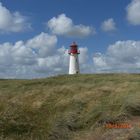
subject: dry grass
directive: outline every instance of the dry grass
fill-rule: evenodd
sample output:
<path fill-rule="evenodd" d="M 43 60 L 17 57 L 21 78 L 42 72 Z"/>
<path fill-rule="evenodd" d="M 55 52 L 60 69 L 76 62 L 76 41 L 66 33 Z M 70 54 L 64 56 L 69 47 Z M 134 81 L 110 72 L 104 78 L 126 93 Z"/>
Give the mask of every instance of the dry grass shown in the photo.
<path fill-rule="evenodd" d="M 86 75 L 72 75 L 74 76 L 65 75 L 43 79 L 29 80 L 0 80 L 0 140 L 69 140 L 115 140 L 134 140 L 139 136 L 139 132 L 134 130 L 136 129 L 135 125 L 132 129 L 121 130 L 119 129 L 108 129 L 104 127 L 106 123 L 118 123 L 130 121 L 129 122 L 133 123 L 132 121 L 136 116 L 139 121 L 140 113 L 140 74 L 102 74 L 92 75 L 88 74 Z M 128 132 L 130 133 L 128 136 Z"/>

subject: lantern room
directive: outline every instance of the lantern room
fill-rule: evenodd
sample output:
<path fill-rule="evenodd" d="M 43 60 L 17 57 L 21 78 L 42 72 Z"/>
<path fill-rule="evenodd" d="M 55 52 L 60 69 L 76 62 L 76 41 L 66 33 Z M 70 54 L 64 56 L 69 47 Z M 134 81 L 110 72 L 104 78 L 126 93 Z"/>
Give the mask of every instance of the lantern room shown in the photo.
<path fill-rule="evenodd" d="M 73 43 L 70 47 L 70 49 L 68 53 L 71 54 L 80 54 L 80 51 L 78 50 L 78 46 L 74 41 Z"/>

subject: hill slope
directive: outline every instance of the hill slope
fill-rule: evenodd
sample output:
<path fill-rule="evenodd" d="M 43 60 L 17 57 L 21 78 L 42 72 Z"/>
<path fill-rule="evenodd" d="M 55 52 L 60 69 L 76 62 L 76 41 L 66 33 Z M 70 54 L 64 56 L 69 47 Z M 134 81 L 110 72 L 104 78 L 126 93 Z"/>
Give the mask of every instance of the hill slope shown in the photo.
<path fill-rule="evenodd" d="M 136 74 L 102 74 L 98 75 L 75 75 L 71 76 L 67 75 L 35 80 L 0 80 L 0 138 L 3 140 L 136 140 L 140 139 L 140 75 Z M 129 124 L 131 128 L 115 128 L 117 124 L 123 124 L 121 123 Z M 107 125 L 110 124 L 114 124 L 113 128 L 108 128 Z"/>

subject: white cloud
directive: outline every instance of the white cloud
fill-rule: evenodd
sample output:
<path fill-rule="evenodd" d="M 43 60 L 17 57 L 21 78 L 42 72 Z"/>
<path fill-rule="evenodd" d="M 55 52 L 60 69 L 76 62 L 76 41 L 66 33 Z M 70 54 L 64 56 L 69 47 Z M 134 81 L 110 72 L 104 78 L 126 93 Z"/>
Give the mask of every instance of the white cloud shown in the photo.
<path fill-rule="evenodd" d="M 43 33 L 43 32 L 39 35 L 38 35 L 31 39 L 27 41 L 26 46 L 30 47 L 30 48 L 34 49 L 34 51 L 38 52 L 39 57 L 45 57 L 52 54 L 54 51 L 55 46 L 57 42 L 57 37 L 54 35 L 52 35 L 52 36 L 46 33 Z"/>
<path fill-rule="evenodd" d="M 79 50 L 80 50 L 79 61 L 80 64 L 85 64 L 87 62 L 88 58 L 88 48 L 86 47 L 80 47 Z"/>
<path fill-rule="evenodd" d="M 0 45 L 0 78 L 33 78 L 50 76 L 51 75 L 64 74 L 68 73 L 69 59 L 68 51 L 66 47 L 62 46 L 62 47 L 57 48 L 57 37 L 53 35 L 50 35 L 46 33 L 40 33 L 40 34 L 26 41 L 18 41 L 13 44 L 14 43 L 6 42 Z M 89 57 L 88 48 L 86 47 L 79 47 L 80 52 L 79 59 L 80 65 L 80 69 L 82 73 L 105 72 L 139 72 L 140 70 L 140 41 L 133 41 L 130 40 L 126 41 L 118 41 L 114 44 L 109 46 L 106 53 L 105 54 L 101 53 L 96 53 L 93 57 L 93 62 Z M 44 50 L 45 47 L 47 51 L 42 55 L 39 50 Z"/>
<path fill-rule="evenodd" d="M 33 38 L 26 41 L 17 41 L 17 42 L 13 44 L 8 42 L 1 44 L 0 45 L 0 77 L 6 77 L 4 76 L 11 77 L 22 78 L 20 77 L 28 78 L 37 76 L 41 76 L 36 73 L 36 68 L 39 67 L 39 63 L 38 63 L 40 59 L 45 59 L 50 56 L 50 52 L 51 54 L 53 50 L 54 52 L 54 48 L 57 42 L 57 40 L 56 36 L 52 36 L 47 34 L 48 33 L 41 33 Z M 39 52 L 43 52 L 44 50 L 44 54 Z M 53 60 L 52 58 L 52 62 L 53 64 Z M 46 44 L 44 43 L 45 41 L 46 43 Z M 47 64 L 49 63 L 48 61 Z M 46 70 L 47 72 L 47 69 Z"/>
<path fill-rule="evenodd" d="M 109 46 L 107 50 L 106 54 L 103 54 L 99 53 L 95 54 L 93 58 L 94 64 L 94 68 L 99 72 L 139 72 L 140 70 L 140 41 L 133 41 L 127 40 L 129 41 L 118 41 L 114 44 Z"/>
<path fill-rule="evenodd" d="M 32 78 L 43 77 L 51 75 L 63 74 L 68 73 L 69 58 L 68 51 L 64 46 L 57 48 L 57 38 L 55 35 L 51 35 L 42 32 L 34 37 L 26 41 L 18 41 L 13 44 L 13 43 L 6 42 L 2 44 L 0 44 L 0 78 Z M 82 71 L 86 70 L 88 65 L 84 65 L 87 63 L 88 59 L 88 50 L 86 47 L 82 47 L 78 49 L 80 49 L 81 53 L 79 57 L 79 59 Z"/>
<path fill-rule="evenodd" d="M 127 18 L 130 23 L 134 25 L 140 25 L 140 0 L 132 0 L 130 4 L 128 5 L 126 9 L 127 13 Z"/>
<path fill-rule="evenodd" d="M 26 17 L 22 15 L 18 12 L 13 12 L 15 13 L 10 12 L 7 8 L 3 6 L 1 2 L 0 3 L 0 32 L 20 32 L 31 28 L 30 23 L 27 22 L 27 17 Z"/>
<path fill-rule="evenodd" d="M 13 60 L 13 58 L 11 54 L 11 48 L 14 46 L 12 44 L 8 43 L 3 43 L 5 44 L 0 44 L 0 67 L 9 66 L 10 66 Z"/>
<path fill-rule="evenodd" d="M 107 67 L 106 61 L 104 56 L 100 53 L 95 53 L 97 54 L 94 54 L 93 60 L 96 67 L 97 67 L 101 69 L 103 68 L 103 70 L 106 66 Z"/>
<path fill-rule="evenodd" d="M 38 61 L 37 72 L 44 73 L 48 73 L 50 71 L 54 74 L 68 73 L 69 63 L 69 59 L 68 50 L 63 46 L 60 48 L 56 50 L 58 51 L 54 53 L 54 55 L 44 58 L 39 58 Z M 80 52 L 79 58 L 80 68 L 83 71 L 81 72 L 89 71 L 89 69 L 87 69 L 88 63 L 88 48 L 86 47 L 81 47 L 79 48 Z"/>
<path fill-rule="evenodd" d="M 111 31 L 117 30 L 116 29 L 116 23 L 115 23 L 113 18 L 110 18 L 106 20 L 101 24 L 101 29 L 106 32 Z"/>
<path fill-rule="evenodd" d="M 16 42 L 14 46 L 11 48 L 10 47 L 11 51 L 10 49 L 11 52 L 10 53 L 12 54 L 13 60 L 14 63 L 20 65 L 34 65 L 36 62 L 36 55 L 34 51 L 30 48 L 25 46 L 24 42 L 23 41 L 19 41 L 17 42 Z"/>
<path fill-rule="evenodd" d="M 52 74 L 56 75 L 54 74 L 66 73 L 66 68 L 68 67 L 66 67 L 68 63 L 68 61 L 67 62 L 66 64 L 64 60 L 66 59 L 68 60 L 68 55 L 66 56 L 57 54 L 53 54 L 55 55 L 44 58 L 39 58 L 38 61 L 38 66 L 36 67 L 36 71 L 41 73 L 45 73 L 47 74 L 51 72 L 51 74 Z"/>
<path fill-rule="evenodd" d="M 73 19 L 71 19 L 64 14 L 59 15 L 58 17 L 54 17 L 48 21 L 47 25 L 53 34 L 68 36 L 73 37 L 84 37 L 88 36 L 93 33 L 95 33 L 95 31 L 92 27 L 83 25 L 82 24 L 78 25 L 74 25 L 73 21 L 71 20 Z"/>

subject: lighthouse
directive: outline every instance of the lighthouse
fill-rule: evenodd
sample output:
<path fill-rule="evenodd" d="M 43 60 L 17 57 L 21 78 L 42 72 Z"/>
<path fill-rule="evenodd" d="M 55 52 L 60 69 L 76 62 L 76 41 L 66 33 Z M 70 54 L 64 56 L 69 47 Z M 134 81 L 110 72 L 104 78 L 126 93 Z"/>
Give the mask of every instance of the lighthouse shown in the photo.
<path fill-rule="evenodd" d="M 70 47 L 70 48 L 69 52 L 68 52 L 70 56 L 69 65 L 69 74 L 76 74 L 80 73 L 79 67 L 79 63 L 78 56 L 80 53 L 79 49 L 78 51 L 78 46 L 74 41 L 73 43 Z"/>

